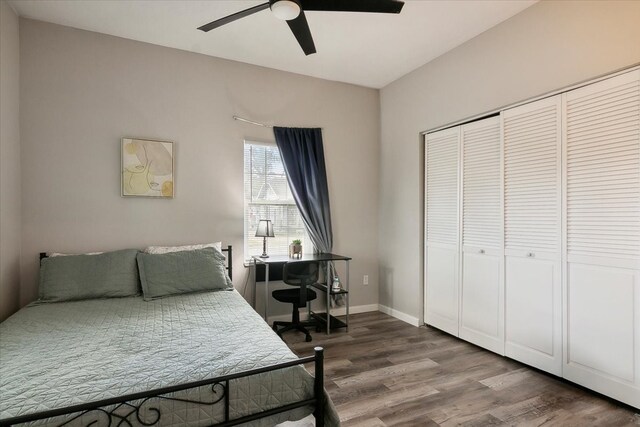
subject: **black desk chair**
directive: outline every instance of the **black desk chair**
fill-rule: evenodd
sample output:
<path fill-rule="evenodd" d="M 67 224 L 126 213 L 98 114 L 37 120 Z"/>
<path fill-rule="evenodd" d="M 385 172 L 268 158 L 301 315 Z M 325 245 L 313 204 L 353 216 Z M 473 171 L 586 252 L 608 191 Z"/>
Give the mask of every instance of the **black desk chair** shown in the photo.
<path fill-rule="evenodd" d="M 317 282 L 319 273 L 319 264 L 316 262 L 294 262 L 292 263 L 285 263 L 283 267 L 283 280 L 285 283 L 297 287 L 294 289 L 286 289 L 274 290 L 272 293 L 273 298 L 281 302 L 293 304 L 292 322 L 273 321 L 273 330 L 281 337 L 284 332 L 291 330 L 297 330 L 303 332 L 306 336 L 305 340 L 308 342 L 313 339 L 305 326 L 317 325 L 314 321 L 300 322 L 299 309 L 306 306 L 309 302 L 317 298 L 317 294 L 309 287 Z"/>

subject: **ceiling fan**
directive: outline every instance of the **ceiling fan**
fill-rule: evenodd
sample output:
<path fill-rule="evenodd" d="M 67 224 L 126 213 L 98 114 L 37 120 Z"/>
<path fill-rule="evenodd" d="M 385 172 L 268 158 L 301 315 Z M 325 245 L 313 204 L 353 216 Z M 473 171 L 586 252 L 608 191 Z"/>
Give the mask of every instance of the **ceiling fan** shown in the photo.
<path fill-rule="evenodd" d="M 239 19 L 269 8 L 276 18 L 286 21 L 301 47 L 306 55 L 317 53 L 305 15 L 305 11 L 355 12 L 393 13 L 398 14 L 402 9 L 405 2 L 396 0 L 270 0 L 267 2 L 250 8 L 211 22 L 200 27 L 198 29 L 206 32 Z"/>

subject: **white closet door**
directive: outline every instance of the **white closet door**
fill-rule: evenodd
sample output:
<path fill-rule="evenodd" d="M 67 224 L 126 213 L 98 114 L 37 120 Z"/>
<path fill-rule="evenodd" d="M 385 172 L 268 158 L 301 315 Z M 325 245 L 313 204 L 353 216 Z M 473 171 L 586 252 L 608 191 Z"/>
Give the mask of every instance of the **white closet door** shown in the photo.
<path fill-rule="evenodd" d="M 459 128 L 457 127 L 425 135 L 425 201 L 426 229 L 426 289 L 425 322 L 454 335 L 458 336 L 459 264 L 459 211 L 458 207 L 459 189 Z"/>
<path fill-rule="evenodd" d="M 503 121 L 505 193 L 504 197 L 505 215 L 505 355 L 551 373 L 562 375 L 562 335 L 561 206 L 561 96 L 559 95 L 503 111 Z"/>
<path fill-rule="evenodd" d="M 566 151 L 566 226 L 567 270 L 565 290 L 565 356 L 564 377 L 634 406 L 640 408 L 640 71 L 634 71 L 565 93 Z"/>
<path fill-rule="evenodd" d="M 504 354 L 504 329 L 503 254 L 501 145 L 500 117 L 493 117 L 461 126 L 462 168 L 462 274 L 460 308 L 460 337 L 471 342 L 500 354 Z"/>

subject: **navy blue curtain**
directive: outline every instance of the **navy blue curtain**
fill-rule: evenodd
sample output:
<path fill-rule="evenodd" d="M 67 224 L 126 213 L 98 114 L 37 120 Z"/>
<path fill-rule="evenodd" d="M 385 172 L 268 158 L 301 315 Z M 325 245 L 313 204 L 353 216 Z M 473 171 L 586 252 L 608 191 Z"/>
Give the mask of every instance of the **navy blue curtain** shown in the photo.
<path fill-rule="evenodd" d="M 318 252 L 332 252 L 333 242 L 329 196 L 323 146 L 321 128 L 292 128 L 274 127 L 275 138 L 293 196 L 313 244 Z"/>

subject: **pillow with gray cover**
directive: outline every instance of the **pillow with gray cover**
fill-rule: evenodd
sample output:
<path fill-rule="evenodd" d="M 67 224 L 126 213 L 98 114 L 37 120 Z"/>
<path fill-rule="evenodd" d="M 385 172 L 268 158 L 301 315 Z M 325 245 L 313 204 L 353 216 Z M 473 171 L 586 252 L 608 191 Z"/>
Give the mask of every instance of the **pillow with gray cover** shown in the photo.
<path fill-rule="evenodd" d="M 42 258 L 40 272 L 39 295 L 39 302 L 54 302 L 101 298 L 125 297 L 139 295 L 140 291 L 139 278 L 136 262 L 137 249 L 127 249 L 89 255 L 74 255 Z"/>
<path fill-rule="evenodd" d="M 161 254 L 173 252 L 185 251 L 203 249 L 207 247 L 213 247 L 222 253 L 222 242 L 212 242 L 214 243 L 195 244 L 191 245 L 173 246 L 150 246 L 141 251 L 145 253 L 156 254 Z"/>
<path fill-rule="evenodd" d="M 225 256 L 212 247 L 202 249 L 158 254 L 138 253 L 137 258 L 144 298 L 147 301 L 166 296 L 186 293 L 232 289 L 232 285 L 225 271 Z"/>

